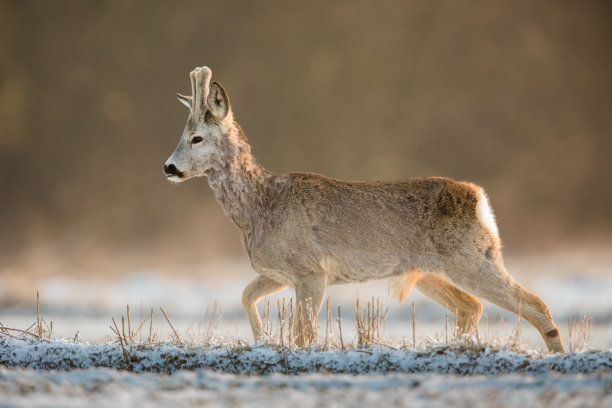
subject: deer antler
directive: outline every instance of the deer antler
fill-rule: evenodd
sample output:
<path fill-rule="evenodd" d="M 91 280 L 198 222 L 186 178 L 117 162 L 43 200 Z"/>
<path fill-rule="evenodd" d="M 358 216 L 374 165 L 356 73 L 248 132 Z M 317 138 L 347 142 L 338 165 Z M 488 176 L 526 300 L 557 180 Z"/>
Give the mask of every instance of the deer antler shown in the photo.
<path fill-rule="evenodd" d="M 207 66 L 195 68 L 190 74 L 192 89 L 192 112 L 202 112 L 206 110 L 207 103 L 207 99 L 209 92 L 209 84 L 212 76 L 212 72 Z"/>

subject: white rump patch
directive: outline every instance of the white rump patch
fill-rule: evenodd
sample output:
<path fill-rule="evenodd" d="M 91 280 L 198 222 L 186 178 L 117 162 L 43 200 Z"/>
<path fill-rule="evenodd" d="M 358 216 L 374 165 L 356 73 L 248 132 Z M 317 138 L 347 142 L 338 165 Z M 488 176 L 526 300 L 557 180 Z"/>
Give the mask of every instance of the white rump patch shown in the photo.
<path fill-rule="evenodd" d="M 499 237 L 498 227 L 497 227 L 494 215 L 491 209 L 486 195 L 482 188 L 479 193 L 479 198 L 478 203 L 476 209 L 477 217 L 481 222 L 494 236 Z"/>

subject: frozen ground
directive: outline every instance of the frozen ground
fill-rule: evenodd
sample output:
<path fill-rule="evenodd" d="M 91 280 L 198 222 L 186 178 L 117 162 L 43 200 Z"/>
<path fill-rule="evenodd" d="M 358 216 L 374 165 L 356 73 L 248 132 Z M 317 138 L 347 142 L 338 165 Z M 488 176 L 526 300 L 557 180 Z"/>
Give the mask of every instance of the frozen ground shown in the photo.
<path fill-rule="evenodd" d="M 137 374 L 103 368 L 56 372 L 0 368 L 0 407 L 109 407 L 128 406 L 161 407 L 206 406 L 215 407 L 270 407 L 275 406 L 320 407 L 450 407 L 612 407 L 612 378 L 608 373 L 593 375 L 553 375 L 542 377 L 514 374 L 491 377 L 482 375 L 470 377 L 429 373 L 423 374 L 372 374 L 356 376 L 344 375 L 312 374 L 293 376 L 275 375 L 260 377 L 216 373 L 204 370 L 180 371 L 170 375 Z"/>
<path fill-rule="evenodd" d="M 0 340 L 0 406 L 110 406 L 276 406 L 324 407 L 345 406 L 413 406 L 422 407 L 454 406 L 485 407 L 494 406 L 517 407 L 531 406 L 546 407 L 603 407 L 612 405 L 612 350 L 600 350 L 554 355 L 532 351 L 511 351 L 465 344 L 445 345 L 416 350 L 392 350 L 388 348 L 323 351 L 306 350 L 296 351 L 263 346 L 245 347 L 178 347 L 170 345 L 135 347 L 126 356 L 118 345 L 76 343 L 64 340 L 40 341 L 5 337 Z"/>
<path fill-rule="evenodd" d="M 401 372 L 409 373 L 428 372 L 467 375 L 493 375 L 517 372 L 536 375 L 545 375 L 551 372 L 567 374 L 603 372 L 612 372 L 612 350 L 594 350 L 563 354 L 552 354 L 526 350 L 511 351 L 507 349 L 473 342 L 457 341 L 450 344 L 440 344 L 419 348 L 394 349 L 389 347 L 354 348 L 345 350 L 289 349 L 283 347 L 263 345 L 247 346 L 240 345 L 196 346 L 162 344 L 126 346 L 124 350 L 117 344 L 92 344 L 62 340 L 41 341 L 12 338 L 3 335 L 0 339 L 0 365 L 8 367 L 21 367 L 37 369 L 68 370 L 78 368 L 103 367 L 121 369 L 137 372 L 171 373 L 183 369 L 193 370 L 202 368 L 234 374 L 265 375 L 280 373 L 291 375 L 320 372 L 357 375 L 361 374 Z"/>

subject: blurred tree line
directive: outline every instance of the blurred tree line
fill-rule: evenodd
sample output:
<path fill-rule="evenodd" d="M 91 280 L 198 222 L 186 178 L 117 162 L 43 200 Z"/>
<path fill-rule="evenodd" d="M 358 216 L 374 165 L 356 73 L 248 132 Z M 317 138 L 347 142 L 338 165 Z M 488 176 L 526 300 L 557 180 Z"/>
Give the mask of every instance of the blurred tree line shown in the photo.
<path fill-rule="evenodd" d="M 612 224 L 612 69 L 610 3 L 605 1 L 572 2 L 540 1 L 443 2 L 426 0 L 403 2 L 330 1 L 292 2 L 200 1 L 0 1 L 0 269 L 36 267 L 42 261 L 66 268 L 123 268 L 131 258 L 134 265 L 151 268 L 166 262 L 195 262 L 217 256 L 233 256 L 241 252 L 237 230 L 226 220 L 203 179 L 175 187 L 166 182 L 161 167 L 178 142 L 188 112 L 174 99 L 174 92 L 190 93 L 189 70 L 207 64 L 229 93 L 232 106 L 261 163 L 272 171 L 311 171 L 346 179 L 397 179 L 421 176 L 443 176 L 474 181 L 488 190 L 507 250 L 536 249 L 590 236 L 605 236 Z"/>

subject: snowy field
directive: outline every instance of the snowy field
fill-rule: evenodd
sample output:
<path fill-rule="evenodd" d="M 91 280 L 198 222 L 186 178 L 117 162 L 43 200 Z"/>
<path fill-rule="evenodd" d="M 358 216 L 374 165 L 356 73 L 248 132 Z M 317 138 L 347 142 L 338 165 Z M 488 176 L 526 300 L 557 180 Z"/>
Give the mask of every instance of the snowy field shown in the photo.
<path fill-rule="evenodd" d="M 537 377 L 514 374 L 491 377 L 482 375 L 468 377 L 455 375 L 427 374 L 369 374 L 357 376 L 341 375 L 309 374 L 298 377 L 275 375 L 260 377 L 214 373 L 206 370 L 182 371 L 169 375 L 137 374 L 103 368 L 59 372 L 37 371 L 29 369 L 9 369 L 0 367 L 0 407 L 115 407 L 130 406 L 155 407 L 259 407 L 263 406 L 328 407 L 507 407 L 612 407 L 612 379 L 609 374 L 593 376 L 575 375 Z"/>
<path fill-rule="evenodd" d="M 478 339 L 452 340 L 452 321 L 443 308 L 415 291 L 399 308 L 390 297 L 387 281 L 331 287 L 328 293 L 331 299 L 336 348 L 326 351 L 286 349 L 275 346 L 254 345 L 240 303 L 241 290 L 255 276 L 246 263 L 218 263 L 181 268 L 182 274 L 145 270 L 111 278 L 73 274 L 43 276 L 22 286 L 17 273 L 0 275 L 0 324 L 10 328 L 36 332 L 36 289 L 40 292 L 40 317 L 48 340 L 42 341 L 14 330 L 0 335 L 0 407 L 111 406 L 286 406 L 292 404 L 302 407 L 368 406 L 563 407 L 612 407 L 612 253 L 605 248 L 599 251 L 568 251 L 529 257 L 507 258 L 507 269 L 523 284 L 546 301 L 560 329 L 568 354 L 548 355 L 539 334 L 526 323 L 486 302 Z M 362 308 L 373 296 L 389 307 L 384 320 L 384 345 L 356 349 L 355 298 L 360 299 Z M 129 303 L 135 343 L 124 352 L 111 328 L 112 318 L 127 325 L 126 307 Z M 338 350 L 337 305 L 342 305 L 342 334 L 348 350 Z M 275 323 L 276 302 L 293 295 L 288 289 L 270 298 L 271 322 Z M 592 324 L 580 333 L 569 317 L 585 315 Z M 415 304 L 416 348 L 412 342 L 412 300 Z M 320 327 L 326 327 L 325 310 L 318 318 Z M 221 315 L 212 310 L 215 300 L 221 304 Z M 168 313 L 168 320 L 160 312 L 160 306 Z"/>
<path fill-rule="evenodd" d="M 3 338 L 0 342 L 0 392 L 3 397 L 0 406 L 132 406 L 137 404 L 145 406 L 284 406 L 294 403 L 301 407 L 368 406 L 465 406 L 473 407 L 504 406 L 508 407 L 609 406 L 612 402 L 612 351 L 593 350 L 584 352 L 552 355 L 533 351 L 510 351 L 488 347 L 437 346 L 424 349 L 393 350 L 388 348 L 372 348 L 334 351 L 290 350 L 265 346 L 219 347 L 179 347 L 168 345 L 136 347 L 126 356 L 118 346 L 106 344 L 93 345 L 60 340 L 42 341 Z"/>

